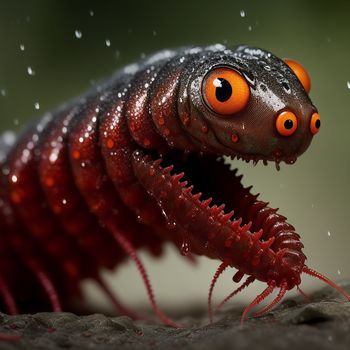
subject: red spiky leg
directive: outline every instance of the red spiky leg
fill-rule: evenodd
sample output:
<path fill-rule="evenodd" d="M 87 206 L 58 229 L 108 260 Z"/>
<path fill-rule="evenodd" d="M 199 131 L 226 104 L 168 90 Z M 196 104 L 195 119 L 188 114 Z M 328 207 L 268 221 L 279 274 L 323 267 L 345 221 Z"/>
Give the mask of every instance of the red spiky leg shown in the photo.
<path fill-rule="evenodd" d="M 13 292 L 10 281 L 11 275 L 18 275 L 18 268 L 15 264 L 14 255 L 7 241 L 5 236 L 6 224 L 6 219 L 3 217 L 4 213 L 4 202 L 1 197 L 0 206 L 0 225 L 1 229 L 0 238 L 0 297 L 3 301 L 3 305 L 5 309 L 8 314 L 18 314 L 18 308 Z"/>
<path fill-rule="evenodd" d="M 272 293 L 275 288 L 275 284 L 273 283 L 271 283 L 268 287 L 251 302 L 244 310 L 241 317 L 241 325 L 243 325 L 244 321 L 252 308 L 258 305 L 264 300 Z"/>
<path fill-rule="evenodd" d="M 75 181 L 80 191 L 91 211 L 109 231 L 124 251 L 135 263 L 140 273 L 143 280 L 154 311 L 161 321 L 172 326 L 177 326 L 174 322 L 167 317 L 159 308 L 156 303 L 148 277 L 144 267 L 136 253 L 136 249 L 139 247 L 153 246 L 156 242 L 156 238 L 153 233 L 143 226 L 137 223 L 134 216 L 123 204 L 105 172 L 105 168 L 101 157 L 98 140 L 98 130 L 96 122 L 96 108 L 93 104 L 88 106 L 76 124 L 71 131 L 69 140 L 70 146 L 70 158 Z"/>
<path fill-rule="evenodd" d="M 1 275 L 0 278 L 0 295 L 1 295 L 8 314 L 13 315 L 18 313 L 18 308 L 16 302 L 7 282 L 5 280 Z"/>
<path fill-rule="evenodd" d="M 303 272 L 324 282 L 344 296 L 349 302 L 350 300 L 350 296 L 340 287 L 328 278 L 324 276 L 318 272 L 306 266 L 304 266 L 302 270 L 302 272 Z"/>
<path fill-rule="evenodd" d="M 287 282 L 285 282 L 281 284 L 281 287 L 279 292 L 276 298 L 271 301 L 273 302 L 271 302 L 262 309 L 254 314 L 253 316 L 256 317 L 260 316 L 267 312 L 277 305 L 282 299 L 286 293 L 287 289 Z"/>
<path fill-rule="evenodd" d="M 249 276 L 243 284 L 237 288 L 227 296 L 216 306 L 215 311 L 217 311 L 221 309 L 223 305 L 227 303 L 230 300 L 253 282 L 255 281 L 255 278 L 253 276 Z"/>
<path fill-rule="evenodd" d="M 220 276 L 225 270 L 229 265 L 228 263 L 224 262 L 222 262 L 219 266 L 214 275 L 210 284 L 210 286 L 208 294 L 208 312 L 210 323 L 214 322 L 213 321 L 212 304 L 212 299 L 213 291 L 217 281 Z"/>

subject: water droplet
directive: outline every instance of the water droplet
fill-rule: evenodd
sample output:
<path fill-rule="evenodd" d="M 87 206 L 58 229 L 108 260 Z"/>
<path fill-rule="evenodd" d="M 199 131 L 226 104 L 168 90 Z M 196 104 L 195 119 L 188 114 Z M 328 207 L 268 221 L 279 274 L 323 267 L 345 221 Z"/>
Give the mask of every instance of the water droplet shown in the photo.
<path fill-rule="evenodd" d="M 332 335 L 329 335 L 327 339 L 328 339 L 329 342 L 332 342 L 333 340 L 333 339 Z"/>
<path fill-rule="evenodd" d="M 17 126 L 19 125 L 19 121 L 16 117 L 13 121 L 14 125 Z"/>
<path fill-rule="evenodd" d="M 94 16 L 94 12 L 95 11 L 91 10 L 90 9 L 89 14 L 91 17 Z"/>
<path fill-rule="evenodd" d="M 175 229 L 177 225 L 174 219 L 168 217 L 168 219 L 166 223 L 167 228 L 170 229 Z"/>
<path fill-rule="evenodd" d="M 248 31 L 252 31 L 252 26 L 250 26 L 252 25 L 248 26 Z"/>
<path fill-rule="evenodd" d="M 341 272 L 338 268 L 337 273 L 339 276 L 341 273 Z"/>
<path fill-rule="evenodd" d="M 1 89 L 0 92 L 1 96 L 6 96 L 7 92 L 5 89 Z"/>
<path fill-rule="evenodd" d="M 35 72 L 30 65 L 29 67 L 28 65 L 27 69 L 27 73 L 32 76 L 36 75 L 35 74 Z"/>
<path fill-rule="evenodd" d="M 329 230 L 327 233 L 328 237 L 332 236 L 331 235 L 331 232 Z"/>
<path fill-rule="evenodd" d="M 242 18 L 246 16 L 244 15 L 246 15 L 244 10 L 241 10 L 240 13 L 240 15 Z"/>
<path fill-rule="evenodd" d="M 65 205 L 67 204 L 67 200 L 66 199 L 62 199 L 62 204 Z"/>
<path fill-rule="evenodd" d="M 157 34 L 156 30 L 153 30 L 152 33 L 153 36 L 157 36 Z"/>
<path fill-rule="evenodd" d="M 350 81 L 347 81 L 347 87 L 350 91 Z"/>
<path fill-rule="evenodd" d="M 34 105 L 35 109 L 38 110 L 40 109 L 40 105 L 39 102 L 35 102 Z"/>
<path fill-rule="evenodd" d="M 108 39 L 106 39 L 105 42 L 107 47 L 110 47 L 111 45 L 111 41 Z"/>
<path fill-rule="evenodd" d="M 75 36 L 77 39 L 81 39 L 82 37 L 82 32 L 79 30 L 75 30 Z"/>
<path fill-rule="evenodd" d="M 189 254 L 190 250 L 189 242 L 188 241 L 184 239 L 181 247 L 181 253 L 183 256 L 187 256 Z"/>
<path fill-rule="evenodd" d="M 20 46 L 19 46 L 21 51 L 24 51 L 25 49 L 25 45 L 24 44 L 20 44 Z"/>

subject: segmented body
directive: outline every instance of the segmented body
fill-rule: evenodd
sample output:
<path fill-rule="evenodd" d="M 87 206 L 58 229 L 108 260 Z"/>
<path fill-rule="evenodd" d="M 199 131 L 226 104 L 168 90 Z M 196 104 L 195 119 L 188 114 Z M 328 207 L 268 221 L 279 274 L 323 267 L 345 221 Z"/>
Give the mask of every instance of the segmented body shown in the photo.
<path fill-rule="evenodd" d="M 299 236 L 283 216 L 253 195 L 241 185 L 239 178 L 222 163 L 214 161 L 218 154 L 214 146 L 218 143 L 208 124 L 193 114 L 193 107 L 189 100 L 189 84 L 197 85 L 191 78 L 199 63 L 204 65 L 231 62 L 234 54 L 249 79 L 249 70 L 245 63 L 249 52 L 242 47 L 230 50 L 219 45 L 210 47 L 164 51 L 119 71 L 107 82 L 95 88 L 86 95 L 44 117 L 21 134 L 1 162 L 0 227 L 0 290 L 5 310 L 13 314 L 18 311 L 18 302 L 45 298 L 40 291 L 44 288 L 54 309 L 59 310 L 67 305 L 66 301 L 80 293 L 80 281 L 87 276 L 101 282 L 98 271 L 103 267 L 114 268 L 130 255 L 138 264 L 135 250 L 144 248 L 159 256 L 164 242 L 172 241 L 184 254 L 204 255 L 223 261 L 226 266 L 237 267 L 236 282 L 246 275 L 279 286 L 284 283 L 289 289 L 299 284 L 305 260 Z M 281 158 L 292 163 L 296 156 L 292 153 Z M 257 67 L 268 60 L 266 54 L 256 63 Z M 210 138 L 212 145 L 202 141 L 203 134 Z M 226 136 L 235 144 L 238 139 L 230 134 Z M 203 188 L 206 199 L 195 193 Z M 189 184 L 181 180 L 182 169 Z M 231 154 L 225 145 L 222 154 Z M 28 287 L 24 293 L 21 287 L 25 283 Z M 229 184 L 223 192 L 222 182 Z M 209 197 L 215 198 L 212 206 Z M 248 153 L 244 158 L 253 159 Z"/>

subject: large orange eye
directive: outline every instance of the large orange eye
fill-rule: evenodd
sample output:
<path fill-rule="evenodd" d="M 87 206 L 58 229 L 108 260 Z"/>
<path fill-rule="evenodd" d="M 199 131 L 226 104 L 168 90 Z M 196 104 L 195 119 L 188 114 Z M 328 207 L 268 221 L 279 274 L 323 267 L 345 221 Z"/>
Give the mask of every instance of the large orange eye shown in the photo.
<path fill-rule="evenodd" d="M 277 116 L 276 123 L 276 128 L 280 135 L 285 136 L 289 136 L 293 134 L 296 131 L 297 127 L 297 118 L 294 113 L 293 113 L 289 111 L 284 111 Z"/>
<path fill-rule="evenodd" d="M 311 85 L 311 81 L 309 76 L 307 72 L 303 67 L 302 65 L 297 62 L 293 60 L 287 59 L 284 60 L 284 61 L 296 75 L 303 86 L 306 92 L 309 93 L 310 91 Z"/>
<path fill-rule="evenodd" d="M 216 68 L 207 75 L 204 81 L 203 87 L 202 89 L 205 101 L 213 111 L 224 116 L 231 115 L 240 111 L 247 105 L 250 94 L 250 90 L 247 82 L 239 73 L 232 69 L 226 68 Z"/>
<path fill-rule="evenodd" d="M 310 130 L 312 134 L 314 134 L 318 133 L 319 130 L 321 125 L 320 117 L 318 113 L 313 113 L 311 118 L 310 125 Z"/>

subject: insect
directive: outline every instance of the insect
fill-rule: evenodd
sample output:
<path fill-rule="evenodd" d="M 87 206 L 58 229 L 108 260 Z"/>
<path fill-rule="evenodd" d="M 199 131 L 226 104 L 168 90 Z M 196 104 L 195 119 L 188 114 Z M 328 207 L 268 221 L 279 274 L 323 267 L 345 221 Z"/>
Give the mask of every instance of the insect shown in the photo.
<path fill-rule="evenodd" d="M 122 69 L 88 93 L 35 122 L 11 142 L 2 137 L 0 212 L 0 293 L 3 307 L 10 315 L 21 311 L 21 305 L 41 305 L 54 311 L 65 309 L 72 297 L 80 295 L 80 281 L 84 278 L 93 278 L 98 282 L 120 312 L 133 315 L 111 292 L 99 276 L 100 267 L 113 268 L 129 257 L 134 261 L 144 282 L 152 306 L 159 319 L 166 324 L 176 326 L 158 307 L 145 269 L 137 254 L 137 249 L 147 249 L 156 256 L 161 254 L 163 242 L 171 242 L 185 255 L 202 255 L 222 261 L 210 284 L 208 301 L 209 317 L 213 319 L 211 298 L 215 284 L 222 272 L 229 267 L 237 269 L 233 279 L 237 284 L 247 275 L 245 282 L 222 302 L 218 307 L 256 280 L 266 282 L 267 288 L 247 306 L 242 315 L 242 322 L 254 306 L 258 305 L 278 288 L 278 296 L 255 315 L 261 315 L 277 304 L 289 289 L 299 288 L 301 274 L 305 273 L 322 280 L 350 299 L 344 291 L 327 278 L 306 266 L 300 237 L 287 219 L 241 184 L 241 178 L 223 162 L 223 156 L 251 161 L 275 162 L 278 169 L 281 161 L 291 164 L 305 151 L 320 127 L 320 116 L 309 98 L 310 80 L 304 68 L 293 60 L 284 61 L 264 50 L 246 46 L 227 48 L 221 45 L 162 51 Z"/>

